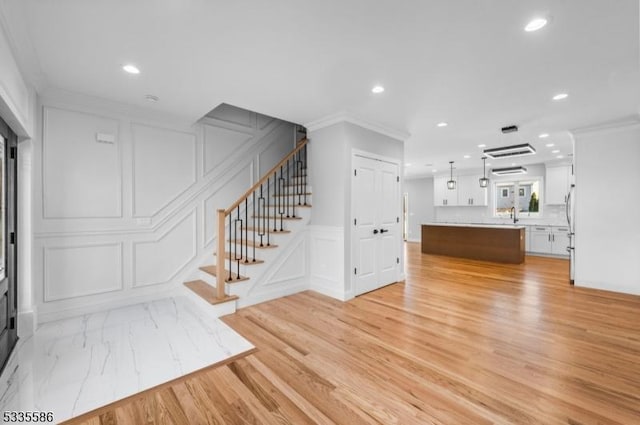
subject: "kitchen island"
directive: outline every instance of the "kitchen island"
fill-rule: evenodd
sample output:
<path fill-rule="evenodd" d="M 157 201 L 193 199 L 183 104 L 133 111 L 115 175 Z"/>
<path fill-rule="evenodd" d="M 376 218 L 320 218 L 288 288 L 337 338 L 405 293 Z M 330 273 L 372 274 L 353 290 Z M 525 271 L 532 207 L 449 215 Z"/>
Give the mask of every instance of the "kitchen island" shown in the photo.
<path fill-rule="evenodd" d="M 525 254 L 525 226 L 507 225 L 434 223 L 422 224 L 421 239 L 421 251 L 425 253 L 504 263 L 520 264 L 524 262 Z"/>

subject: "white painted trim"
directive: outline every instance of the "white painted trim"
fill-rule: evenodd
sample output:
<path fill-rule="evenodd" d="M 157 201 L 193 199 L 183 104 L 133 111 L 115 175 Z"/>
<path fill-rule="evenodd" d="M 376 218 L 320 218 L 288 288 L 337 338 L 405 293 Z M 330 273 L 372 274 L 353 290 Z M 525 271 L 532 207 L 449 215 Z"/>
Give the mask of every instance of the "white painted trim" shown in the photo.
<path fill-rule="evenodd" d="M 601 132 L 612 131 L 629 127 L 633 127 L 640 126 L 640 115 L 634 115 L 593 125 L 568 130 L 570 134 L 574 136 L 584 134 Z"/>
<path fill-rule="evenodd" d="M 384 125 L 363 119 L 345 111 L 341 111 L 310 122 L 304 125 L 307 129 L 309 133 L 341 122 L 347 122 L 364 128 L 387 136 L 403 142 L 411 136 L 410 133 L 392 128 Z"/>
<path fill-rule="evenodd" d="M 173 281 L 180 272 L 197 257 L 198 253 L 197 240 L 197 205 L 187 214 L 178 220 L 167 230 L 161 235 L 152 240 L 136 241 L 132 242 L 132 249 L 131 256 L 132 260 L 131 273 L 132 288 L 137 288 L 146 287 L 154 285 L 165 284 Z M 136 280 L 137 263 L 136 258 L 136 246 L 141 245 L 156 243 L 162 240 L 170 234 L 173 230 L 184 222 L 189 218 L 193 218 L 192 231 L 193 240 L 192 249 L 193 253 L 190 258 L 180 265 L 177 269 L 167 280 L 158 282 L 140 283 Z"/>
<path fill-rule="evenodd" d="M 91 219 L 104 219 L 123 218 L 124 193 L 123 164 L 122 131 L 120 121 L 116 118 L 106 116 L 84 111 L 80 111 L 73 108 L 66 108 L 54 106 L 42 105 L 41 161 L 40 164 L 41 168 L 40 172 L 42 220 L 55 219 L 68 220 Z M 116 125 L 117 131 L 115 144 L 117 151 L 118 164 L 117 165 L 118 171 L 119 195 L 117 208 L 119 212 L 117 215 L 97 216 L 56 216 L 47 214 L 45 198 L 47 191 L 46 177 L 47 152 L 50 148 L 47 147 L 47 118 L 49 110 L 54 110 L 52 109 L 89 116 L 109 121 L 113 121 Z"/>
<path fill-rule="evenodd" d="M 28 311 L 18 312 L 17 322 L 18 321 L 17 327 L 18 333 L 19 338 L 24 339 L 28 338 L 33 335 L 36 329 L 36 325 L 35 312 L 32 310 Z"/>
<path fill-rule="evenodd" d="M 43 284 L 43 302 L 46 303 L 102 294 L 124 290 L 124 252 L 122 242 L 109 242 L 107 243 L 99 243 L 79 244 L 69 245 L 47 246 L 42 246 Z M 117 246 L 119 250 L 119 273 L 120 281 L 113 286 L 97 292 L 79 292 L 71 296 L 65 297 L 57 297 L 55 298 L 50 296 L 48 282 L 50 281 L 47 254 L 49 251 L 70 249 L 85 248 L 108 247 Z"/>
<path fill-rule="evenodd" d="M 134 218 L 145 217 L 155 217 L 167 208 L 196 185 L 198 181 L 198 175 L 197 171 L 198 165 L 198 143 L 197 134 L 192 132 L 182 131 L 160 126 L 156 126 L 135 122 L 131 122 L 129 128 L 131 136 L 131 199 L 132 215 Z M 185 187 L 170 199 L 165 201 L 164 205 L 157 208 L 149 215 L 141 215 L 136 212 L 136 182 L 135 178 L 136 172 L 136 157 L 135 153 L 136 141 L 136 127 L 144 127 L 157 130 L 183 134 L 191 137 L 190 141 L 193 145 L 193 172 L 191 180 L 186 187 Z"/>
<path fill-rule="evenodd" d="M 322 261 L 314 251 L 315 241 L 318 239 L 322 239 L 335 242 L 338 246 L 336 248 L 340 258 L 344 261 L 344 228 L 339 226 L 308 225 L 309 251 L 310 262 L 309 267 L 309 289 L 314 291 L 341 301 L 345 301 L 353 297 L 347 293 L 344 277 L 344 262 L 338 263 L 334 265 L 338 272 L 337 280 L 332 278 L 322 273 L 318 273 L 315 266 L 318 261 Z"/>

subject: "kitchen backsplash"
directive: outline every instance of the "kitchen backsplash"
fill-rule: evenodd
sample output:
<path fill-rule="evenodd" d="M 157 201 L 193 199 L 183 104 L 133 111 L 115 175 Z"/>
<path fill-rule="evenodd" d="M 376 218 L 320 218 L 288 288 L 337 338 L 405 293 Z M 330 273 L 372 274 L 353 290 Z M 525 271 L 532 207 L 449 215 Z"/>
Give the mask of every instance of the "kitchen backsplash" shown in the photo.
<path fill-rule="evenodd" d="M 443 223 L 509 223 L 512 221 L 507 218 L 498 218 L 491 216 L 491 208 L 464 207 L 435 207 L 435 221 Z M 567 223 L 565 209 L 565 205 L 545 205 L 543 208 L 543 217 L 529 217 L 525 214 L 518 215 L 519 223 L 524 225 L 529 224 L 566 225 Z"/>

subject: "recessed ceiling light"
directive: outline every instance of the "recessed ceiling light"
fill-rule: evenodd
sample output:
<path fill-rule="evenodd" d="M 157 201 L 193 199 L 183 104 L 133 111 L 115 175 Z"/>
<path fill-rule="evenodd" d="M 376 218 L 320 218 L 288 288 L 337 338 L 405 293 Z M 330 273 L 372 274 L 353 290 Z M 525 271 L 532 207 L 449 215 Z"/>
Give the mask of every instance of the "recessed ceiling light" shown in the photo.
<path fill-rule="evenodd" d="M 412 164 L 410 163 L 406 163 L 405 166 L 408 167 L 412 166 Z"/>
<path fill-rule="evenodd" d="M 384 87 L 379 85 L 376 85 L 371 89 L 372 93 L 377 94 L 379 94 L 385 91 Z"/>
<path fill-rule="evenodd" d="M 464 159 L 468 159 L 472 156 L 468 155 L 464 155 L 464 157 L 463 155 Z"/>
<path fill-rule="evenodd" d="M 548 147 L 553 147 L 554 145 L 554 143 L 549 143 L 544 146 Z"/>
<path fill-rule="evenodd" d="M 150 102 L 156 102 L 160 99 L 157 96 L 149 94 L 147 94 L 146 96 L 145 94 L 145 99 Z"/>
<path fill-rule="evenodd" d="M 563 157 L 563 155 L 559 155 L 558 154 L 557 159 L 562 159 Z"/>
<path fill-rule="evenodd" d="M 547 19 L 541 18 L 536 18 L 532 20 L 525 26 L 524 30 L 527 32 L 533 32 L 538 30 L 544 27 L 548 23 Z"/>
<path fill-rule="evenodd" d="M 560 150 L 555 149 L 557 150 L 552 150 L 552 152 L 550 153 L 555 154 L 560 152 Z"/>
<path fill-rule="evenodd" d="M 444 127 L 448 126 L 448 123 L 444 122 L 439 122 L 437 125 L 437 127 Z"/>
<path fill-rule="evenodd" d="M 513 163 L 510 165 L 515 166 L 516 166 L 516 163 Z"/>
<path fill-rule="evenodd" d="M 566 99 L 568 96 L 568 94 L 566 93 L 561 93 L 556 95 L 551 98 L 555 101 L 562 100 Z"/>
<path fill-rule="evenodd" d="M 549 134 L 547 133 L 543 133 L 538 136 L 540 138 L 548 138 L 549 136 Z"/>
<path fill-rule="evenodd" d="M 437 169 L 432 169 L 433 174 L 434 173 L 437 172 Z"/>
<path fill-rule="evenodd" d="M 486 163 L 486 166 L 491 166 L 491 164 L 490 163 Z"/>
<path fill-rule="evenodd" d="M 477 144 L 478 148 L 482 148 L 486 147 L 486 144 L 479 144 L 478 146 Z"/>
<path fill-rule="evenodd" d="M 126 72 L 132 74 L 139 74 L 140 72 L 140 71 L 135 65 L 129 64 L 127 64 L 122 67 L 122 69 Z"/>

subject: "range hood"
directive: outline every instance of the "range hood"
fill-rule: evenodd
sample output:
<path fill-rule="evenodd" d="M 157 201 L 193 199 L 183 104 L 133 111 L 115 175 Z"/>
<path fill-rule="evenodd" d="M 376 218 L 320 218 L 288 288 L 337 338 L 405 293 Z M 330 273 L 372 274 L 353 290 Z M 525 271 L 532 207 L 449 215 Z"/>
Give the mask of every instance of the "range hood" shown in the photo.
<path fill-rule="evenodd" d="M 522 156 L 535 154 L 536 150 L 531 145 L 527 143 L 528 144 L 522 144 L 503 147 L 497 148 L 485 149 L 484 154 L 489 157 L 496 159 L 500 158 Z"/>
<path fill-rule="evenodd" d="M 492 174 L 499 176 L 510 175 L 526 174 L 527 173 L 527 169 L 521 166 L 517 166 L 513 167 L 497 168 L 491 170 Z"/>

